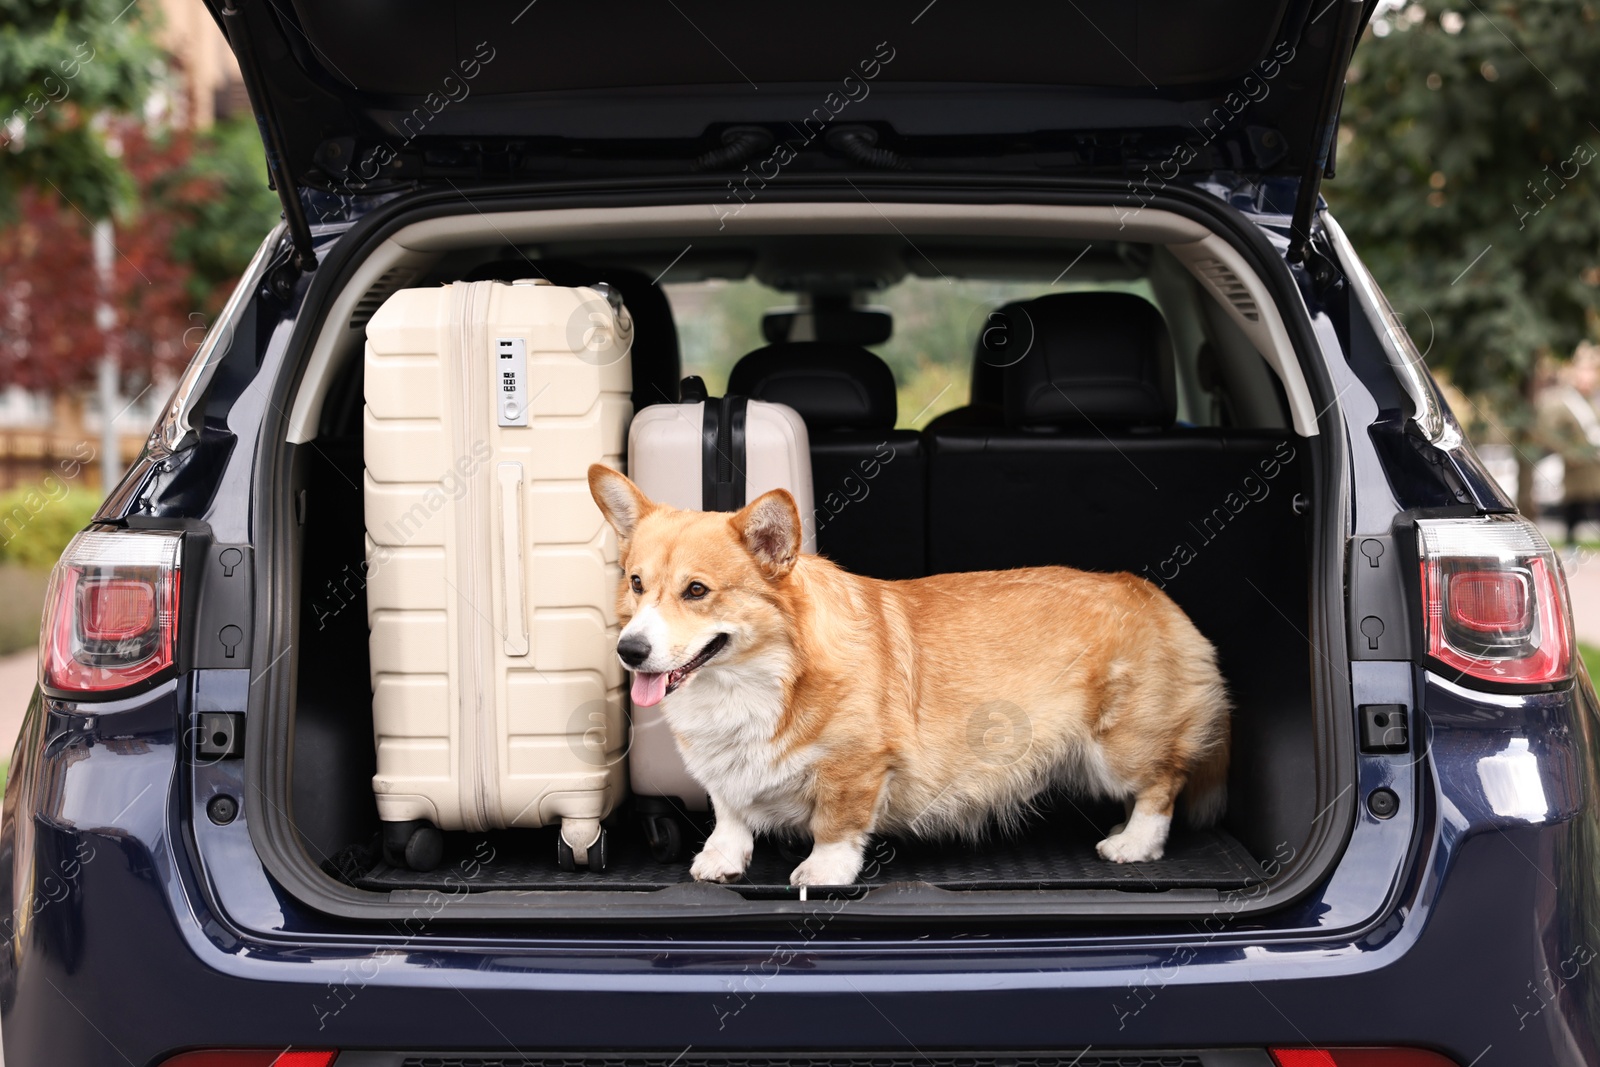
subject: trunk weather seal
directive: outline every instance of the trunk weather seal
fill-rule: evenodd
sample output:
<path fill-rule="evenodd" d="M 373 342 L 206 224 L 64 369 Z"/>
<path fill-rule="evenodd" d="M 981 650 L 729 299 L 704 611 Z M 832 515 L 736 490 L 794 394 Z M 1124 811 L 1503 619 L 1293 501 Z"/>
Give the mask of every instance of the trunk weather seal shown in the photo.
<path fill-rule="evenodd" d="M 291 895 L 324 914 L 364 920 L 409 918 L 416 902 L 352 888 L 325 876 L 306 856 L 284 811 L 269 795 L 288 796 L 293 668 L 294 612 L 275 608 L 299 600 L 291 508 L 283 506 L 294 448 L 286 439 L 287 405 L 305 369 L 305 357 L 344 278 L 368 250 L 406 224 L 463 210 L 460 195 L 430 191 L 392 200 L 365 217 L 330 250 L 323 270 L 316 272 L 289 344 L 295 369 L 277 377 L 258 446 L 254 490 L 268 541 L 256 555 L 259 585 L 256 662 L 270 662 L 273 648 L 292 658 L 288 669 L 270 672 L 252 687 L 246 769 L 263 788 L 245 791 L 247 823 L 262 864 Z M 1307 440 L 1320 520 L 1312 526 L 1312 617 L 1321 641 L 1310 654 L 1314 706 L 1327 710 L 1314 720 L 1315 756 L 1319 765 L 1318 815 L 1306 845 L 1260 896 L 1228 911 L 1235 918 L 1285 907 L 1315 889 L 1337 861 L 1355 824 L 1352 694 L 1332 676 L 1331 664 L 1347 660 L 1342 578 L 1348 474 L 1346 432 L 1322 352 L 1300 303 L 1300 290 L 1277 249 L 1258 226 L 1210 196 L 1174 186 L 1137 202 L 1193 219 L 1229 241 L 1249 260 L 1278 303 L 1308 383 L 1322 404 L 1319 434 Z M 840 909 L 839 920 L 941 922 L 985 920 L 1012 923 L 1134 917 L 1159 923 L 1216 914 L 1220 894 L 1213 890 L 1172 890 L 1159 895 L 1068 890 L 1021 894 L 976 913 L 957 892 L 903 885 Z M 800 902 L 746 900 L 725 889 L 692 886 L 652 893 L 649 902 L 618 900 L 630 894 L 561 893 L 532 904 L 523 893 L 504 903 L 493 892 L 451 902 L 451 920 L 611 924 L 642 921 L 676 927 L 701 922 L 770 924 L 794 913 Z M 842 185 L 835 179 L 800 180 L 771 197 L 793 202 L 853 199 L 871 194 L 907 202 L 1089 204 L 1129 202 L 1126 186 L 1078 179 L 914 178 L 903 175 L 863 176 Z M 552 187 L 512 186 L 475 192 L 475 210 L 491 200 L 506 210 L 689 202 L 722 192 L 714 181 L 682 179 L 649 183 L 560 184 Z"/>
<path fill-rule="evenodd" d="M 238 60 L 242 77 L 255 110 L 264 145 L 271 186 L 277 191 L 295 250 L 294 264 L 302 273 L 314 272 L 318 264 L 313 240 L 297 187 L 286 164 L 285 143 L 281 129 L 271 108 L 270 97 L 254 51 L 253 36 L 244 24 L 244 13 L 237 0 L 223 0 L 221 5 L 222 27 Z"/>
<path fill-rule="evenodd" d="M 1318 200 L 1321 180 L 1329 168 L 1337 130 L 1346 73 L 1355 44 L 1368 15 L 1367 0 L 1333 0 L 1339 7 L 1333 32 L 1335 54 L 1328 66 L 1318 95 L 1315 127 L 1317 144 L 1312 158 L 1308 160 L 1300 181 L 1290 227 L 1290 241 L 1286 258 L 1291 265 L 1304 263 L 1311 238 L 1311 224 Z M 1311 33 L 1314 20 L 1306 26 L 1306 33 Z"/>

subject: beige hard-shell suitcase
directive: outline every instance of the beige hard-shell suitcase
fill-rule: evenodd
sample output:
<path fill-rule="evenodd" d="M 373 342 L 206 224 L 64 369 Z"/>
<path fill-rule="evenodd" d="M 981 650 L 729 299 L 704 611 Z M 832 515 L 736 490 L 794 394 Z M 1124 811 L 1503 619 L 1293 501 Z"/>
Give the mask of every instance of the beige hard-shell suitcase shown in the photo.
<path fill-rule="evenodd" d="M 586 488 L 586 468 L 596 461 L 620 468 L 630 415 L 632 320 L 605 288 L 564 288 L 538 281 L 460 283 L 395 292 L 369 320 L 365 355 L 364 476 L 371 667 L 377 764 L 373 785 L 390 861 L 428 870 L 442 857 L 442 831 L 560 825 L 557 859 L 565 866 L 605 867 L 602 820 L 626 795 L 624 675 L 616 656 L 617 545 Z"/>
<path fill-rule="evenodd" d="M 813 484 L 807 428 L 798 413 L 786 405 L 730 396 L 708 399 L 699 378 L 685 379 L 681 403 L 652 405 L 640 411 L 632 421 L 628 442 L 629 476 L 650 499 L 683 509 L 733 511 L 771 489 L 782 488 L 793 493 L 803 521 L 802 551 L 815 552 Z M 685 814 L 709 810 L 707 790 L 689 775 L 670 730 L 661 705 L 631 709 L 632 737 L 628 755 L 631 790 L 653 855 L 664 862 L 680 857 L 686 840 Z"/>

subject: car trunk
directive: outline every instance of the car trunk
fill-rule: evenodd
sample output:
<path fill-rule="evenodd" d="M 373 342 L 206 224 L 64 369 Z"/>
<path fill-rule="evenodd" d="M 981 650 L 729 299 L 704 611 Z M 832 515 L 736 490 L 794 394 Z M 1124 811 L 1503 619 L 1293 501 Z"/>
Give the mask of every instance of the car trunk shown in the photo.
<path fill-rule="evenodd" d="M 1097 858 L 1093 845 L 1124 817 L 1120 806 L 1069 795 L 1047 798 L 1019 831 L 995 834 L 981 844 L 891 841 L 878 844 L 862 885 L 909 881 L 951 889 L 1034 889 L 1113 888 L 1134 892 L 1187 888 L 1226 890 L 1250 887 L 1306 844 L 1315 807 L 1312 690 L 1307 638 L 1309 561 L 1302 524 L 1283 522 L 1294 541 L 1266 541 L 1266 530 L 1235 527 L 1240 557 L 1214 561 L 1229 571 L 1238 588 L 1222 603 L 1184 594 L 1203 582 L 1197 558 L 1193 582 L 1173 582 L 1168 588 L 1218 647 L 1235 705 L 1228 813 L 1219 827 L 1200 831 L 1177 824 L 1163 860 L 1127 866 Z M 300 628 L 316 638 L 301 645 L 294 738 L 294 817 L 308 854 L 329 874 L 373 892 L 457 888 L 470 868 L 473 890 L 570 889 L 637 891 L 688 882 L 688 860 L 664 864 L 652 859 L 640 824 L 625 808 L 611 824 L 611 860 L 606 872 L 562 871 L 556 863 L 556 829 L 447 835 L 446 859 L 432 872 L 417 872 L 383 862 L 371 784 L 374 762 L 364 589 L 358 579 L 363 561 L 360 441 L 319 437 L 307 477 L 306 552 Z M 787 874 L 805 853 L 802 841 L 761 841 L 741 894 L 793 898 Z M 1280 476 L 1284 508 L 1289 505 L 1304 474 L 1298 466 Z M 710 819 L 685 812 L 692 847 L 703 841 Z"/>
<path fill-rule="evenodd" d="M 1170 320 L 1182 378 L 1219 373 L 1182 363 L 1220 345 L 1232 415 L 1188 409 L 1192 422 L 1160 437 L 1084 437 L 1064 449 L 1000 437 L 955 415 L 919 432 L 897 430 L 927 458 L 905 476 L 920 483 L 918 574 L 1050 564 L 1139 573 L 1162 585 L 1216 646 L 1235 706 L 1227 813 L 1219 826 L 1201 831 L 1178 823 L 1162 860 L 1118 866 L 1097 858 L 1093 845 L 1124 817 L 1121 806 L 1067 793 L 1045 795 L 1018 827 L 969 843 L 875 840 L 854 897 L 893 913 L 896 902 L 1028 914 L 1201 914 L 1262 884 L 1288 892 L 1327 867 L 1342 836 L 1338 761 L 1326 756 L 1331 721 L 1348 710 L 1327 684 L 1328 654 L 1342 655 L 1341 640 L 1318 621 L 1340 584 L 1337 553 L 1317 553 L 1334 483 L 1312 412 L 1320 408 L 1293 348 L 1270 352 L 1264 309 L 1274 292 L 1207 241 L 1154 207 L 1131 228 L 1114 215 L 1041 216 L 1020 227 L 957 208 L 946 219 L 917 218 L 911 209 L 858 205 L 854 222 L 767 223 L 759 205 L 745 217 L 752 236 L 731 238 L 701 216 L 684 232 L 628 220 L 568 230 L 541 211 L 451 224 L 338 268 L 355 280 L 333 305 L 289 416 L 292 448 L 284 487 L 299 519 L 294 546 L 295 680 L 286 807 L 301 857 L 350 900 L 400 905 L 422 890 L 467 895 L 507 915 L 600 908 L 615 900 L 669 919 L 707 913 L 705 898 L 683 898 L 689 860 L 657 861 L 630 804 L 608 821 L 610 864 L 604 872 L 560 870 L 553 828 L 446 834 L 445 860 L 426 873 L 384 862 L 371 783 L 375 768 L 364 576 L 361 325 L 393 289 L 464 278 L 529 276 L 547 265 L 565 281 L 626 271 L 698 281 L 752 276 L 787 294 L 833 269 L 835 291 L 882 283 L 887 255 L 902 275 L 1035 278 L 1041 292 L 1052 284 L 1038 264 L 1074 261 L 1086 285 L 1143 286 Z M 808 843 L 761 838 L 746 880 L 716 892 L 717 915 L 798 900 L 787 878 Z M 870 574 L 889 569 L 873 530 L 905 517 L 904 503 L 878 514 L 862 508 L 824 550 Z M 691 854 L 710 826 L 706 818 L 684 813 Z M 673 320 L 640 314 L 640 347 Z M 820 501 L 828 441 L 812 439 Z M 1201 264 L 1227 262 L 1235 285 Z M 1255 301 L 1253 320 L 1237 299 L 1241 285 Z M 473 224 L 506 240 L 470 237 Z M 794 214 L 815 221 L 830 208 Z"/>

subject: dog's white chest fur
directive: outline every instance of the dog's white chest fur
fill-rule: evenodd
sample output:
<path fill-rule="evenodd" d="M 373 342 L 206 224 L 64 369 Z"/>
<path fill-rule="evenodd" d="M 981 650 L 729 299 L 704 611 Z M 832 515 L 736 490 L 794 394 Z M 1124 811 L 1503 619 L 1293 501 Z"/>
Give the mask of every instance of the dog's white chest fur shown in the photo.
<path fill-rule="evenodd" d="M 664 703 L 665 718 L 676 737 L 689 774 L 706 786 L 715 802 L 739 814 L 756 831 L 808 824 L 811 810 L 807 795 L 813 758 L 806 752 L 784 752 L 773 739 L 784 710 L 782 679 L 787 664 L 785 655 L 776 652 L 753 657 L 735 666 L 710 665 Z"/>

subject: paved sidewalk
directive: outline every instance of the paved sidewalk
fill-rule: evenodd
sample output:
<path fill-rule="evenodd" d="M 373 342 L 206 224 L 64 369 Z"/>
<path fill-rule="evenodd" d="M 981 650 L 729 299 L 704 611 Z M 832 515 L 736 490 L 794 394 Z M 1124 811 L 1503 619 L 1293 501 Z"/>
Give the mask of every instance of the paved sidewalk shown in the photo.
<path fill-rule="evenodd" d="M 37 672 L 37 652 L 31 649 L 0 658 L 0 760 L 9 760 L 36 682 Z"/>

